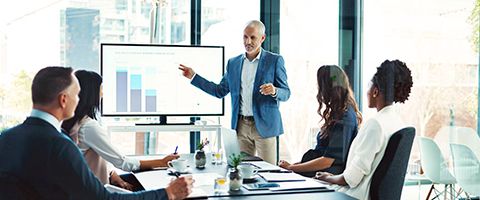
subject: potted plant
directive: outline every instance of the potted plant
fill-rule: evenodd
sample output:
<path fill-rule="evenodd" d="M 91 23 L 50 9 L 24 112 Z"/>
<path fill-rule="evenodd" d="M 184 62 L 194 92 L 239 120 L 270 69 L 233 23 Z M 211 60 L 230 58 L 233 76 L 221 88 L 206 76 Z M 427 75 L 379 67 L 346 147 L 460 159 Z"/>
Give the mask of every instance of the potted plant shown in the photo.
<path fill-rule="evenodd" d="M 228 176 L 230 182 L 229 183 L 229 187 L 231 191 L 237 191 L 241 188 L 243 180 L 239 170 L 238 171 L 238 166 L 241 162 L 243 157 L 241 154 L 235 155 L 237 154 L 231 154 L 230 157 L 231 163 L 230 163 L 232 168 L 229 169 Z"/>
<path fill-rule="evenodd" d="M 201 142 L 197 145 L 197 149 L 195 153 L 195 164 L 196 168 L 204 169 L 206 162 L 206 156 L 204 150 L 203 150 L 205 146 L 209 144 L 209 142 L 207 138 L 204 139 L 206 140 L 200 141 Z"/>

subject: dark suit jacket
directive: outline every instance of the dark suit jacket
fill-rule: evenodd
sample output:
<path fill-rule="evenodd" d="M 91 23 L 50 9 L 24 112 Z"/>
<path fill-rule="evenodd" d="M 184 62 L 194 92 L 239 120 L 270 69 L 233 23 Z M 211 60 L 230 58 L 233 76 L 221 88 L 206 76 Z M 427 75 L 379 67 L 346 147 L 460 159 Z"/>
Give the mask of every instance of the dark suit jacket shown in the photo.
<path fill-rule="evenodd" d="M 18 178 L 35 193 L 34 199 L 92 199 L 168 199 L 164 189 L 126 194 L 109 193 L 103 186 L 90 170 L 79 150 L 73 142 L 49 123 L 39 118 L 29 117 L 23 123 L 4 132 L 0 135 L 0 173 L 7 174 Z M 0 187 L 0 193 L 12 191 L 3 191 Z"/>
<path fill-rule="evenodd" d="M 256 127 L 260 136 L 266 138 L 277 136 L 283 134 L 283 128 L 282 121 L 279 109 L 279 102 L 288 100 L 290 96 L 290 90 L 288 86 L 286 71 L 283 58 L 279 55 L 262 49 L 255 77 L 252 100 L 252 109 Z M 241 85 L 241 77 L 244 58 L 244 54 L 240 55 L 229 59 L 227 66 L 227 71 L 219 84 L 214 83 L 209 81 L 197 74 L 191 82 L 195 86 L 215 97 L 222 98 L 231 92 L 232 117 L 231 124 L 231 129 L 236 129 L 240 111 Z M 262 95 L 259 91 L 261 85 L 266 83 L 272 83 L 277 89 L 276 97 L 266 95 Z"/>

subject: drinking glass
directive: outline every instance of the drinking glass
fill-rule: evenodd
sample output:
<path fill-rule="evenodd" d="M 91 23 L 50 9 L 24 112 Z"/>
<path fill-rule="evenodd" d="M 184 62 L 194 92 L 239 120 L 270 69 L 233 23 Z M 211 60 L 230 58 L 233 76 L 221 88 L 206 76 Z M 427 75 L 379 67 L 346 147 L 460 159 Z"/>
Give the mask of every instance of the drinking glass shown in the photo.
<path fill-rule="evenodd" d="M 223 150 L 221 149 L 217 150 L 219 151 L 214 152 L 214 156 L 215 164 L 220 165 L 222 164 L 222 156 Z"/>
<path fill-rule="evenodd" d="M 224 193 L 228 191 L 227 179 L 224 177 L 220 177 L 215 179 L 214 188 L 214 192 L 217 193 Z"/>

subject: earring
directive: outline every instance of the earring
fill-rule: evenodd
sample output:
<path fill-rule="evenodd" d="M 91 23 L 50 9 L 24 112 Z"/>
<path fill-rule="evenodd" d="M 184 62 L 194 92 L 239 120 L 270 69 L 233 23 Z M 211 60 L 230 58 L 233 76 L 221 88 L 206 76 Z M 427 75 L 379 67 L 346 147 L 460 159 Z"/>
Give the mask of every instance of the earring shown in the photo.
<path fill-rule="evenodd" d="M 373 94 L 373 98 L 377 97 L 375 96 L 377 95 Z"/>

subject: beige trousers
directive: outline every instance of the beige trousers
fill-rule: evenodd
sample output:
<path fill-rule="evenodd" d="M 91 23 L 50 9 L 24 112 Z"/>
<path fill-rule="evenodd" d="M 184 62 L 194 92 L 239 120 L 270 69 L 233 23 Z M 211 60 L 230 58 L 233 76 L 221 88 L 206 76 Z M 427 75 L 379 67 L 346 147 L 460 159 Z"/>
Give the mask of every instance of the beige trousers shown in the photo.
<path fill-rule="evenodd" d="M 239 118 L 237 126 L 237 137 L 239 141 L 240 150 L 251 155 L 256 155 L 261 158 L 265 161 L 275 165 L 278 163 L 276 163 L 277 155 L 276 157 L 277 150 L 276 141 L 276 137 L 263 138 L 259 135 L 255 126 L 255 122 L 252 120 L 248 120 Z"/>

